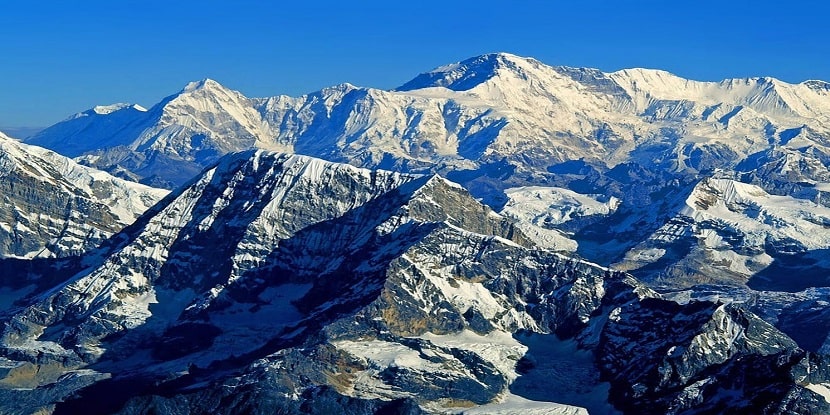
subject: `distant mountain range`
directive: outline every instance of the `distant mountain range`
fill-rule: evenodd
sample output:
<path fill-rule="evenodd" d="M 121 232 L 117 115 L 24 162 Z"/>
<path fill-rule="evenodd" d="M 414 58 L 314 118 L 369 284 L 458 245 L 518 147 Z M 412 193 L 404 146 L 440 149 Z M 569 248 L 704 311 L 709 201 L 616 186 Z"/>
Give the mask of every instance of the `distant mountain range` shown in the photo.
<path fill-rule="evenodd" d="M 720 82 L 696 82 L 661 71 L 634 68 L 607 74 L 595 69 L 548 66 L 536 60 L 503 53 L 479 56 L 425 73 L 391 91 L 340 85 L 301 97 L 248 98 L 209 79 L 191 84 L 147 110 L 128 104 L 102 106 L 76 115 L 26 140 L 30 144 L 44 146 L 115 175 L 162 187 L 179 186 L 226 153 L 254 148 L 293 152 L 369 168 L 382 168 L 414 173 L 439 173 L 459 183 L 498 211 L 524 186 L 546 186 L 619 199 L 616 209 L 586 220 L 549 223 L 528 233 L 553 248 L 571 251 L 602 264 L 625 263 L 624 268 L 650 279 L 705 282 L 743 282 L 773 262 L 786 268 L 794 255 L 820 256 L 830 245 L 827 237 L 794 227 L 785 235 L 757 216 L 734 221 L 717 215 L 702 220 L 685 201 L 707 186 L 700 181 L 708 177 L 755 185 L 771 195 L 791 196 L 792 207 L 776 198 L 774 211 L 809 211 L 807 220 L 824 230 L 828 219 L 824 206 L 830 206 L 830 84 L 818 80 L 791 85 L 772 78 L 731 79 Z M 675 238 L 668 256 L 657 255 L 668 248 L 649 249 L 667 224 L 686 221 L 720 235 L 721 242 L 706 242 L 698 230 Z M 752 233 L 754 248 L 746 248 L 739 240 Z M 753 200 L 763 210 L 772 197 Z M 814 277 L 814 284 L 829 285 L 830 278 Z M 739 252 L 729 259 L 715 251 Z M 738 209 L 740 215 L 752 216 L 752 210 Z M 819 260 L 820 273 L 830 270 Z"/>
<path fill-rule="evenodd" d="M 581 160 L 596 168 L 611 168 L 628 162 L 680 173 L 734 168 L 747 174 L 763 172 L 776 178 L 809 183 L 827 180 L 827 142 L 830 84 L 816 80 L 792 85 L 770 78 L 733 79 L 717 83 L 685 80 L 663 71 L 635 69 L 604 73 L 594 69 L 547 66 L 536 60 L 507 54 L 488 54 L 422 74 L 392 92 L 343 84 L 301 97 L 248 98 L 209 79 L 193 83 L 149 109 L 123 104 L 96 108 L 76 115 L 26 140 L 73 157 L 83 156 L 89 164 L 148 180 L 159 179 L 178 186 L 190 177 L 178 177 L 165 163 L 173 161 L 202 168 L 227 152 L 253 148 L 285 150 L 368 167 L 395 167 L 408 170 L 475 170 L 479 176 L 498 165 L 512 172 L 509 183 L 541 180 L 550 172 L 567 168 L 562 163 Z"/>
<path fill-rule="evenodd" d="M 595 69 L 548 66 L 534 59 L 501 53 L 480 56 L 423 73 L 391 92 L 342 84 L 300 97 L 248 98 L 209 79 L 192 83 L 148 109 L 132 104 L 97 105 L 21 141 L 0 135 L 0 174 L 3 200 L 0 221 L 0 414 L 263 414 L 267 413 L 706 414 L 712 413 L 817 414 L 830 412 L 830 86 L 820 80 L 791 85 L 768 77 L 697 83 L 657 70 L 631 69 L 607 74 Z"/>

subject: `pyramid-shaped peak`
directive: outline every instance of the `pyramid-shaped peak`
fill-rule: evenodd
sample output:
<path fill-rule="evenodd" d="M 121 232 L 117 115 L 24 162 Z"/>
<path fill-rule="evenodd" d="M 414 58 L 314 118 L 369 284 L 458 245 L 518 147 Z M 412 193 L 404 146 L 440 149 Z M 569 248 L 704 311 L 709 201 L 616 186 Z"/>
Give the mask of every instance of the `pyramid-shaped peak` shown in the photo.
<path fill-rule="evenodd" d="M 481 55 L 467 59 L 463 63 L 474 62 L 491 62 L 495 64 L 502 64 L 528 62 L 539 62 L 535 59 L 530 57 L 525 57 L 505 52 L 496 52 Z"/>
<path fill-rule="evenodd" d="M 206 78 L 201 80 L 189 82 L 182 91 L 183 93 L 190 92 L 207 89 L 227 89 L 218 82 L 210 78 Z"/>
<path fill-rule="evenodd" d="M 474 66 L 478 64 L 506 65 L 518 63 L 539 63 L 539 61 L 531 57 L 525 57 L 505 52 L 497 52 L 493 53 L 489 53 L 473 57 L 470 58 L 459 63 Z"/>
<path fill-rule="evenodd" d="M 333 93 L 337 92 L 342 93 L 347 93 L 351 91 L 361 89 L 365 89 L 346 82 L 339 84 L 323 88 L 320 92 L 327 93 Z"/>
<path fill-rule="evenodd" d="M 498 75 L 499 71 L 504 69 L 514 71 L 520 68 L 531 66 L 536 67 L 542 65 L 537 59 L 522 57 L 508 53 L 500 52 L 486 54 L 474 57 L 455 63 L 439 67 L 429 72 L 423 73 L 400 87 L 396 90 L 405 91 L 433 87 L 443 87 L 458 91 L 468 90 Z"/>

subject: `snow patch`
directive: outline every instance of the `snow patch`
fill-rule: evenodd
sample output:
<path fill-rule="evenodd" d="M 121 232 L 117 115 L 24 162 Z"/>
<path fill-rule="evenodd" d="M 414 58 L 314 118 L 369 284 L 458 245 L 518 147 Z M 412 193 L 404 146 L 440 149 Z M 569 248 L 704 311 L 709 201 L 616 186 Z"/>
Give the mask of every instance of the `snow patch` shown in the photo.
<path fill-rule="evenodd" d="M 830 383 L 821 383 L 819 384 L 809 384 L 805 385 L 806 388 L 818 394 L 824 398 L 826 402 L 830 403 Z"/>

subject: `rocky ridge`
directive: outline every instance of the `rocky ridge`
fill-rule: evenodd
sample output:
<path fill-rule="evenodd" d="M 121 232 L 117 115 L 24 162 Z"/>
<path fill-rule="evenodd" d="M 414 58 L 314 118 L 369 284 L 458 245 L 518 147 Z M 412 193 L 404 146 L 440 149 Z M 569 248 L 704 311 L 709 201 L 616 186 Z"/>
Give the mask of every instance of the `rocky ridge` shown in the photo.
<path fill-rule="evenodd" d="M 349 413 L 426 413 L 491 412 L 530 408 L 543 413 L 640 413 L 657 410 L 667 413 L 750 412 L 757 413 L 819 413 L 829 409 L 824 394 L 830 374 L 825 356 L 800 349 L 793 340 L 738 305 L 703 300 L 681 303 L 663 298 L 628 275 L 553 252 L 534 244 L 512 222 L 474 199 L 466 190 L 440 177 L 373 171 L 296 155 L 251 151 L 227 156 L 84 258 L 68 278 L 17 302 L 3 313 L 1 392 L 7 413 L 101 413 L 298 413 L 339 411 Z M 549 376 L 566 368 L 571 371 L 568 378 Z M 744 379 L 734 373 L 754 373 Z"/>
<path fill-rule="evenodd" d="M 166 190 L 156 189 L 114 177 L 106 173 L 79 165 L 68 158 L 44 149 L 21 143 L 0 133 L 0 193 L 2 197 L 0 204 L 0 258 L 61 257 L 78 255 L 95 246 L 133 221 L 147 209 L 167 194 Z"/>

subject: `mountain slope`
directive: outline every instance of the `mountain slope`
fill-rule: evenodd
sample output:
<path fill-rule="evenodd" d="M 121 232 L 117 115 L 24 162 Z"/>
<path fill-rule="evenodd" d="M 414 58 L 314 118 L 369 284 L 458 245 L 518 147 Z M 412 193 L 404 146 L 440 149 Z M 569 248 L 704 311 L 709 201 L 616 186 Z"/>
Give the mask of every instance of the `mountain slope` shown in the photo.
<path fill-rule="evenodd" d="M 148 187 L 113 177 L 103 172 L 81 166 L 69 159 L 47 150 L 18 142 L 0 134 L 0 168 L 2 203 L 0 210 L 0 257 L 45 257 L 77 255 L 91 248 L 132 222 L 149 207 L 166 195 L 167 191 Z"/>
<path fill-rule="evenodd" d="M 574 221 L 523 228 L 536 239 L 605 265 L 627 262 L 630 270 L 645 268 L 634 256 L 653 245 L 652 236 L 672 226 L 691 191 L 705 178 L 724 177 L 759 187 L 771 195 L 789 196 L 787 209 L 801 210 L 801 200 L 830 205 L 830 133 L 827 84 L 817 80 L 792 85 L 772 78 L 731 79 L 718 82 L 694 82 L 663 71 L 633 68 L 606 74 L 596 69 L 546 65 L 534 59 L 501 53 L 480 56 L 432 70 L 391 91 L 342 84 L 300 97 L 247 98 L 210 80 L 191 84 L 111 135 L 87 139 L 93 142 L 124 144 L 98 147 L 79 157 L 83 162 L 136 180 L 172 187 L 185 182 L 226 152 L 256 147 L 288 151 L 369 168 L 381 168 L 410 173 L 439 174 L 463 185 L 477 198 L 499 211 L 512 201 L 508 189 L 556 187 L 582 195 L 600 195 L 620 201 L 613 210 Z M 702 245 L 688 265 L 702 268 L 676 274 L 676 285 L 731 281 L 738 284 L 775 258 L 773 269 L 783 262 L 774 254 L 747 265 L 746 260 L 761 253 L 724 258 L 717 245 Z M 679 252 L 674 256 L 687 257 L 689 238 L 671 238 L 660 249 Z M 753 238 L 781 241 L 774 224 L 754 232 Z M 734 262 L 719 269 L 705 282 L 709 258 Z M 33 139 L 61 143 L 59 126 Z M 706 229 L 705 215 L 691 215 L 691 228 Z M 114 113 L 88 118 L 102 123 Z M 826 239 L 826 230 L 814 227 L 819 239 Z M 823 244 L 816 244 L 815 257 L 823 254 Z"/>
<path fill-rule="evenodd" d="M 749 410 L 759 413 L 784 413 L 795 406 L 810 414 L 828 409 L 828 403 L 817 393 L 829 380 L 825 356 L 803 353 L 790 338 L 739 307 L 704 301 L 682 304 L 666 300 L 626 275 L 536 247 L 509 221 L 475 200 L 467 191 L 440 177 L 373 171 L 296 155 L 250 151 L 227 156 L 86 257 L 74 277 L 20 301 L 2 315 L 0 396 L 8 413 L 23 413 L 34 408 L 56 413 L 226 413 L 446 413 L 471 409 L 486 413 L 529 405 L 540 413 L 618 412 L 610 404 L 633 414 L 656 408 L 666 413 Z M 745 382 L 736 381 L 733 373 L 764 367 Z M 551 378 L 550 374 L 570 367 L 569 378 Z"/>
<path fill-rule="evenodd" d="M 119 104 L 100 107 L 78 114 L 27 139 L 29 143 L 45 146 L 72 157 L 78 157 L 82 162 L 122 176 L 159 186 L 172 187 L 182 184 L 226 153 L 252 148 L 272 148 L 270 127 L 264 123 L 247 98 L 237 92 L 227 89 L 210 79 L 190 83 L 178 93 L 166 98 L 148 110 L 134 105 Z"/>
<path fill-rule="evenodd" d="M 140 106 L 120 103 L 106 106 L 97 106 L 89 110 L 76 114 L 61 122 L 41 131 L 26 139 L 27 143 L 42 147 L 53 149 L 68 157 L 76 157 L 86 153 L 100 149 L 121 146 L 129 144 L 127 139 L 128 133 L 146 114 L 147 110 Z"/>
<path fill-rule="evenodd" d="M 825 253 L 830 247 L 830 209 L 812 202 L 785 196 L 770 195 L 759 187 L 723 178 L 719 179 L 705 179 L 695 186 L 676 215 L 640 244 L 627 252 L 625 258 L 614 266 L 624 270 L 644 269 L 638 275 L 651 280 L 658 279 L 669 285 L 674 281 L 695 280 L 705 282 L 719 280 L 727 283 L 731 280 L 741 283 L 749 281 L 751 286 L 764 290 L 799 291 L 811 286 L 826 286 L 830 281 L 820 275 L 830 270 Z M 801 274 L 797 279 L 788 279 L 786 269 Z"/>

